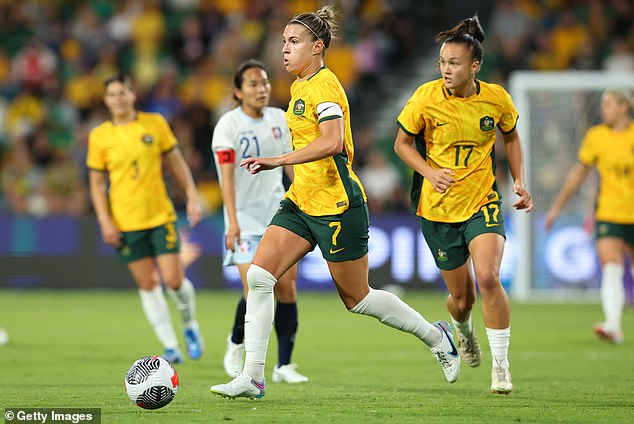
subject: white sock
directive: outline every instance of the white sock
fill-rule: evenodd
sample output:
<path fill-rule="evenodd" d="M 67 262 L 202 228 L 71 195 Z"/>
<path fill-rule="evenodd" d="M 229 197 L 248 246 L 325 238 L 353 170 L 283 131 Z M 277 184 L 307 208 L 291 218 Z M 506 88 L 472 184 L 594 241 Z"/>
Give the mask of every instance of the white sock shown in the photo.
<path fill-rule="evenodd" d="M 145 290 L 139 289 L 142 307 L 149 322 L 153 328 L 156 335 L 166 349 L 177 349 L 178 345 L 171 319 L 167 303 L 160 285 L 151 290 Z"/>
<path fill-rule="evenodd" d="M 369 294 L 350 310 L 350 312 L 371 316 L 378 319 L 382 323 L 388 326 L 414 335 L 417 337 L 430 348 L 439 344 L 442 340 L 442 334 L 419 313 L 408 305 L 395 295 L 389 292 L 370 288 Z"/>
<path fill-rule="evenodd" d="M 472 319 L 470 315 L 469 317 L 466 321 L 462 322 L 457 322 L 452 316 L 452 322 L 454 326 L 462 336 L 468 336 L 472 334 L 473 330 Z"/>
<path fill-rule="evenodd" d="M 247 280 L 249 287 L 245 320 L 245 362 L 243 372 L 258 382 L 264 381 L 264 368 L 269 338 L 273 327 L 274 309 L 274 299 L 273 288 L 277 281 L 271 273 L 256 265 L 252 264 L 247 271 Z"/>
<path fill-rule="evenodd" d="M 510 327 L 503 329 L 496 329 L 486 328 L 487 335 L 492 355 L 492 367 L 500 367 L 507 370 L 509 369 L 508 354 L 510 339 Z"/>
<path fill-rule="evenodd" d="M 175 290 L 171 289 L 168 290 L 177 307 L 180 314 L 182 323 L 185 328 L 189 328 L 196 324 L 196 298 L 194 286 L 188 278 L 184 278 L 179 289 Z"/>
<path fill-rule="evenodd" d="M 610 331 L 621 331 L 621 320 L 625 298 L 623 283 L 624 269 L 624 265 L 616 263 L 606 263 L 602 269 L 601 291 L 600 289 L 603 310 L 605 317 L 605 327 Z"/>

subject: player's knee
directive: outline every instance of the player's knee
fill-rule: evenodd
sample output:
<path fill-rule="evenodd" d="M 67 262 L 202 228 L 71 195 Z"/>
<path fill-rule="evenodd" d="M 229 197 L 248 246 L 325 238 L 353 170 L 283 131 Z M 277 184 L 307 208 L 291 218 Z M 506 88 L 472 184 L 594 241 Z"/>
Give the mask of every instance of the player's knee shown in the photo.
<path fill-rule="evenodd" d="M 277 282 L 274 276 L 269 272 L 263 268 L 257 265 L 252 264 L 249 268 L 247 272 L 247 281 L 249 290 L 253 290 L 271 292 L 273 291 L 273 288 Z"/>
<path fill-rule="evenodd" d="M 499 273 L 497 269 L 489 269 L 476 272 L 476 276 L 478 284 L 479 289 L 482 291 L 489 291 L 497 289 L 500 283 Z"/>
<path fill-rule="evenodd" d="M 462 295 L 451 295 L 454 304 L 458 309 L 458 310 L 463 312 L 471 310 L 475 302 L 475 295 L 471 294 L 466 294 Z"/>

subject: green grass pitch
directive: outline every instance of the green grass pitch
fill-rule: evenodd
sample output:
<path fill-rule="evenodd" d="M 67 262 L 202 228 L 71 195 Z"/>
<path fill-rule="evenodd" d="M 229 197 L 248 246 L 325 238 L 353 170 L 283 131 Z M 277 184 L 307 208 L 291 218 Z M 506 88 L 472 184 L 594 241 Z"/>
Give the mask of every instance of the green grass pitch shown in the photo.
<path fill-rule="evenodd" d="M 228 400 L 211 395 L 209 385 L 229 381 L 222 368 L 222 357 L 238 297 L 238 292 L 199 291 L 198 315 L 208 348 L 203 358 L 176 366 L 182 386 L 174 401 L 163 409 L 147 412 L 130 403 L 125 393 L 123 379 L 128 366 L 139 357 L 162 352 L 144 317 L 136 291 L 0 291 L 0 324 L 9 331 L 10 343 L 0 347 L 0 407 L 86 407 L 102 409 L 102 423 L 445 423 L 634 423 L 634 312 L 627 308 L 624 314 L 625 344 L 616 347 L 596 340 L 590 328 L 602 316 L 599 305 L 513 304 L 510 360 L 515 389 L 510 396 L 490 395 L 490 356 L 478 304 L 473 318 L 483 351 L 483 364 L 475 370 L 464 365 L 458 383 L 447 384 L 431 352 L 412 336 L 385 327 L 371 318 L 349 314 L 334 293 L 299 293 L 300 325 L 293 359 L 310 379 L 307 384 L 292 385 L 268 383 L 266 396 L 260 400 Z M 443 294 L 407 291 L 404 299 L 430 320 L 447 319 Z M 277 355 L 275 335 L 269 344 L 268 380 Z"/>

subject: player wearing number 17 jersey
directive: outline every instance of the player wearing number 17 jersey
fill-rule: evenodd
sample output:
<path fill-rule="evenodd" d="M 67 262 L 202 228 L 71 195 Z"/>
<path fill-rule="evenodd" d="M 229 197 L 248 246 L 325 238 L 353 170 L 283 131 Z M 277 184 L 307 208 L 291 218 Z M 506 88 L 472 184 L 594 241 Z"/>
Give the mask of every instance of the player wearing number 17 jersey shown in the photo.
<path fill-rule="evenodd" d="M 421 218 L 422 231 L 449 290 L 447 306 L 457 329 L 460 355 L 469 366 L 479 366 L 481 353 L 473 328 L 471 314 L 476 294 L 475 281 L 468 261 L 470 256 L 482 298 L 484 320 L 493 358 L 491 392 L 509 394 L 512 389 L 508 358 L 510 335 L 510 309 L 507 295 L 500 282 L 499 271 L 505 240 L 505 232 L 495 174 L 494 146 L 497 127 L 502 134 L 514 183 L 513 191 L 521 197 L 514 205 L 517 209 L 532 210 L 532 201 L 524 183 L 522 151 L 516 128 L 518 114 L 508 93 L 500 86 L 479 81 L 475 77 L 482 61 L 482 43 L 484 34 L 477 18 L 473 17 L 438 35 L 437 39 L 442 41 L 439 62 L 442 78 L 422 85 L 407 103 L 398 118 L 399 131 L 395 143 L 396 154 L 415 171 L 411 197 L 416 211 Z"/>

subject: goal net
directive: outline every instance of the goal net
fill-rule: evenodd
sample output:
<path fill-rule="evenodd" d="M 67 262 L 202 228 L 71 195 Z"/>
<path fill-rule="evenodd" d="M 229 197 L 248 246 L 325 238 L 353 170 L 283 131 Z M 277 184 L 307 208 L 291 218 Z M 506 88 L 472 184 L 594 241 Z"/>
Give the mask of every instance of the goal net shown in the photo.
<path fill-rule="evenodd" d="M 596 176 L 589 178 L 570 201 L 550 232 L 544 229 L 545 215 L 563 184 L 567 174 L 577 161 L 577 153 L 586 130 L 591 126 L 600 123 L 600 99 L 603 91 L 610 88 L 634 89 L 634 76 L 630 74 L 573 71 L 569 72 L 517 72 L 511 75 L 509 87 L 520 117 L 518 129 L 523 144 L 527 185 L 534 199 L 535 209 L 531 214 L 514 213 L 514 232 L 517 240 L 519 253 L 516 270 L 511 289 L 513 297 L 518 300 L 572 300 L 591 299 L 597 302 L 600 277 L 600 267 L 595 253 L 593 227 L 589 227 L 597 186 Z"/>

